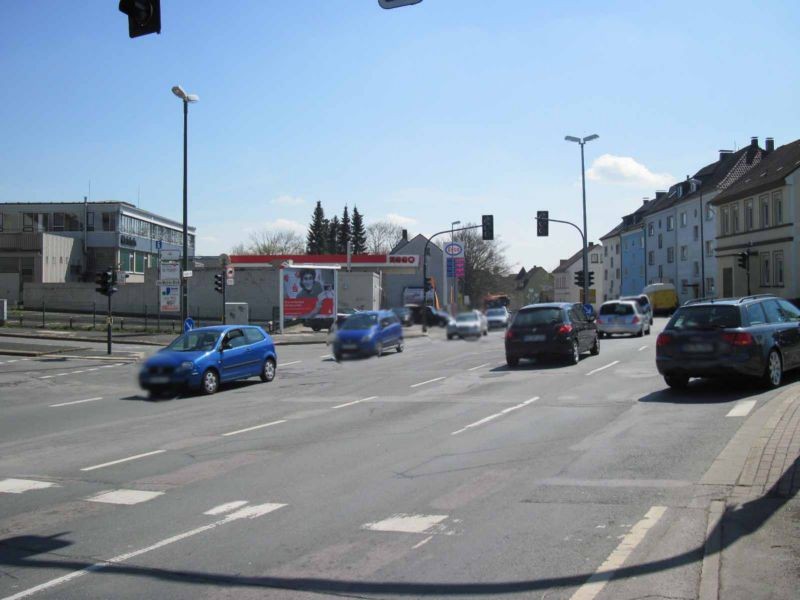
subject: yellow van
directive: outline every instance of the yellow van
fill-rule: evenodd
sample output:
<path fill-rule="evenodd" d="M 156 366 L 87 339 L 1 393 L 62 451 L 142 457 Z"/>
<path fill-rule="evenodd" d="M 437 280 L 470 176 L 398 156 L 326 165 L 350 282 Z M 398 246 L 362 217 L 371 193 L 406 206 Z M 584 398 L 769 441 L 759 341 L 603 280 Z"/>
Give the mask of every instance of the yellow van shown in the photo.
<path fill-rule="evenodd" d="M 646 286 L 643 291 L 650 299 L 652 309 L 654 314 L 661 313 L 669 313 L 673 311 L 678 307 L 679 301 L 675 286 L 669 283 L 655 283 Z"/>

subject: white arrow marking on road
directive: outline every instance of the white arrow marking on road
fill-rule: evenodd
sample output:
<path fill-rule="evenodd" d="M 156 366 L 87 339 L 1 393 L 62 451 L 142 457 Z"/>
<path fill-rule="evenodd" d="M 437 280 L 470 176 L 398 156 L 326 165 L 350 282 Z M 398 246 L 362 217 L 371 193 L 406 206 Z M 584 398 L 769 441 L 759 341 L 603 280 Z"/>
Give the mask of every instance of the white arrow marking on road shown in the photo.
<path fill-rule="evenodd" d="M 95 563 L 81 570 L 73 572 L 4 598 L 1 600 L 20 600 L 78 578 L 92 572 L 96 572 L 158 549 L 236 521 L 245 518 L 252 519 L 257 518 L 286 506 L 286 504 L 277 504 L 270 503 L 241 509 L 217 521 L 165 539 L 141 549 L 116 556 L 108 560 Z"/>
<path fill-rule="evenodd" d="M 101 400 L 104 399 L 101 397 L 92 398 L 80 400 L 66 402 L 50 405 L 50 407 L 59 407 L 85 403 L 90 402 Z"/>
<path fill-rule="evenodd" d="M 463 428 L 451 433 L 451 435 L 457 435 L 472 428 L 477 427 L 488 422 L 513 411 L 524 407 L 538 400 L 540 397 L 534 397 L 520 404 L 508 408 L 468 425 Z"/>
<path fill-rule="evenodd" d="M 91 471 L 102 468 L 126 462 L 131 461 L 150 456 L 159 454 L 165 452 L 165 450 L 158 450 L 150 452 L 132 456 L 125 458 L 81 469 L 82 472 Z"/>
<path fill-rule="evenodd" d="M 254 426 L 247 428 L 226 433 L 222 434 L 223 437 L 236 435 L 238 434 L 256 430 L 287 422 L 287 420 L 280 420 Z"/>
<path fill-rule="evenodd" d="M 756 400 L 747 400 L 743 401 L 740 401 L 727 413 L 726 417 L 742 417 L 747 416 L 756 404 Z"/>
<path fill-rule="evenodd" d="M 446 378 L 444 377 L 440 377 L 414 384 L 409 387 L 414 388 L 419 387 L 427 384 L 443 380 Z"/>
<path fill-rule="evenodd" d="M 620 361 L 616 360 L 618 361 L 613 361 L 613 362 L 604 366 L 593 370 L 587 373 L 586 375 L 589 376 L 614 366 L 620 362 Z"/>
<path fill-rule="evenodd" d="M 353 405 L 364 402 L 373 400 L 379 398 L 376 396 L 372 396 L 363 399 L 350 402 L 334 406 L 331 408 L 336 409 L 341 408 Z"/>

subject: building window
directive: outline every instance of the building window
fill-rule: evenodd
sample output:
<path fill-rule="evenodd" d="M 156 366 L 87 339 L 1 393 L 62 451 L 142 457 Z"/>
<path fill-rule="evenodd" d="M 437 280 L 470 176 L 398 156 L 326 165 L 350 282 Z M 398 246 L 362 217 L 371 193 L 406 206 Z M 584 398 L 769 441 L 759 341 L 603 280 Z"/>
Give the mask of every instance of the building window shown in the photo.
<path fill-rule="evenodd" d="M 707 277 L 706 280 L 705 293 L 708 295 L 714 295 L 714 278 L 712 277 Z"/>
<path fill-rule="evenodd" d="M 102 231 L 117 231 L 117 214 L 112 212 L 102 212 Z"/>
<path fill-rule="evenodd" d="M 693 228 L 693 241 L 698 241 L 699 239 L 699 226 L 695 225 Z"/>
<path fill-rule="evenodd" d="M 616 244 L 615 247 L 615 252 L 618 256 L 620 253 L 620 244 Z"/>
<path fill-rule="evenodd" d="M 775 226 L 783 224 L 782 195 L 780 191 L 777 191 L 772 193 L 772 211 L 774 224 Z"/>
<path fill-rule="evenodd" d="M 604 270 L 604 281 L 607 281 L 608 279 L 608 270 Z"/>
<path fill-rule="evenodd" d="M 604 253 L 607 257 L 608 253 L 608 246 L 604 246 Z"/>
<path fill-rule="evenodd" d="M 63 231 L 64 229 L 65 217 L 64 213 L 53 213 L 53 220 L 52 225 L 53 223 L 52 231 Z"/>
<path fill-rule="evenodd" d="M 673 263 L 674 261 L 674 247 L 670 247 L 668 248 L 667 249 L 667 262 L 669 263 Z"/>
<path fill-rule="evenodd" d="M 722 217 L 720 226 L 722 235 L 726 235 L 730 233 L 730 208 L 726 207 L 722 209 Z"/>
<path fill-rule="evenodd" d="M 620 279 L 620 270 L 618 267 L 616 270 L 616 279 Z M 612 284 L 613 286 L 613 281 Z"/>
<path fill-rule="evenodd" d="M 612 256 L 610 260 L 610 266 L 613 270 L 614 266 L 614 257 Z"/>
<path fill-rule="evenodd" d="M 770 226 L 770 210 L 768 197 L 769 196 L 765 195 L 760 197 L 760 208 L 761 222 L 760 224 L 762 228 L 766 228 Z"/>
<path fill-rule="evenodd" d="M 658 265 L 658 279 L 661 280 L 663 279 L 663 265 Z"/>
<path fill-rule="evenodd" d="M 713 247 L 713 241 L 706 241 L 705 244 L 705 252 L 707 257 L 713 257 L 714 252 Z"/>
<path fill-rule="evenodd" d="M 648 256 L 648 263 L 650 266 L 654 265 L 654 251 L 649 251 Z"/>
<path fill-rule="evenodd" d="M 711 205 L 706 205 L 705 212 L 705 220 L 710 222 L 713 218 L 714 213 L 713 209 Z"/>
<path fill-rule="evenodd" d="M 751 231 L 754 227 L 754 215 L 753 200 L 749 199 L 744 202 L 745 231 Z"/>
<path fill-rule="evenodd" d="M 654 225 L 653 223 L 649 223 L 648 226 L 648 235 L 649 237 L 653 237 L 654 233 Z"/>
<path fill-rule="evenodd" d="M 658 238 L 658 248 L 661 249 L 662 249 L 663 245 L 663 235 L 659 233 Z"/>
<path fill-rule="evenodd" d="M 684 261 L 688 260 L 688 246 L 685 246 L 685 245 L 680 247 L 680 261 Z"/>
<path fill-rule="evenodd" d="M 696 277 L 700 275 L 700 264 L 698 261 L 694 261 L 693 264 L 693 275 Z"/>
<path fill-rule="evenodd" d="M 94 231 L 95 229 L 95 213 L 93 212 L 87 212 L 87 231 Z"/>
<path fill-rule="evenodd" d="M 761 286 L 770 286 L 770 258 L 768 253 L 764 253 L 761 258 Z"/>
<path fill-rule="evenodd" d="M 774 274 L 773 283 L 775 286 L 784 287 L 784 266 L 783 251 L 777 251 L 773 253 L 773 262 Z"/>
<path fill-rule="evenodd" d="M 645 242 L 644 237 L 641 237 L 639 241 L 640 241 L 640 248 L 644 249 L 645 245 Z"/>
<path fill-rule="evenodd" d="M 739 207 L 738 203 L 734 203 L 731 208 L 731 221 L 732 231 L 734 234 L 740 232 Z"/>
<path fill-rule="evenodd" d="M 599 256 L 596 254 L 592 254 L 591 257 L 591 263 L 599 263 Z"/>
<path fill-rule="evenodd" d="M 680 214 L 680 226 L 682 227 L 686 227 L 688 222 L 687 217 L 687 213 L 683 210 Z"/>
<path fill-rule="evenodd" d="M 675 223 L 674 216 L 668 216 L 667 219 L 667 231 L 671 231 L 675 228 Z"/>

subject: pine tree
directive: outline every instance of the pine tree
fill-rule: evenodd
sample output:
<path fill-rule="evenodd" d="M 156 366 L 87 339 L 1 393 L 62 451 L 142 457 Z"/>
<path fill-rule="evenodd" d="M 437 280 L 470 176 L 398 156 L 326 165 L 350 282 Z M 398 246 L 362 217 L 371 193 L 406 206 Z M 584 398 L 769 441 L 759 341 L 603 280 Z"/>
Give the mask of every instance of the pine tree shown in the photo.
<path fill-rule="evenodd" d="M 306 242 L 306 249 L 308 254 L 320 254 L 324 253 L 327 241 L 324 212 L 320 201 L 318 201 L 312 215 L 312 220 L 308 232 Z"/>
<path fill-rule="evenodd" d="M 347 250 L 348 242 L 351 241 L 352 231 L 352 227 L 347 205 L 345 205 L 342 218 L 339 227 L 339 233 L 337 239 L 338 248 L 338 253 L 346 254 Z"/>
<path fill-rule="evenodd" d="M 329 223 L 328 231 L 327 254 L 340 254 L 341 250 L 338 244 L 338 234 L 340 230 L 340 223 L 338 216 L 334 216 Z"/>
<path fill-rule="evenodd" d="M 332 252 L 329 246 L 329 233 L 331 224 L 329 219 L 325 218 L 323 221 L 323 235 L 322 237 L 323 241 L 321 251 L 322 254 L 328 254 Z"/>
<path fill-rule="evenodd" d="M 366 253 L 366 230 L 363 221 L 363 217 L 356 207 L 354 205 L 352 223 L 352 234 L 353 254 L 361 254 Z"/>

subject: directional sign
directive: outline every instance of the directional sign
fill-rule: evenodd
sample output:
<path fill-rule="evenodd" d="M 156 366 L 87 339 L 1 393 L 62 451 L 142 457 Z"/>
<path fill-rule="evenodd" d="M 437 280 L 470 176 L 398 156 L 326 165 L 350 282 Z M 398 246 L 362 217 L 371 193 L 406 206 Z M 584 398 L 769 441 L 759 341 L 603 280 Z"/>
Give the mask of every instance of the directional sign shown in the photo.
<path fill-rule="evenodd" d="M 195 324 L 193 319 L 190 317 L 184 321 L 184 333 L 185 333 L 192 330 L 193 329 Z"/>
<path fill-rule="evenodd" d="M 181 250 L 166 250 L 162 249 L 160 253 L 160 259 L 163 261 L 179 261 L 181 257 Z"/>
<path fill-rule="evenodd" d="M 161 240 L 157 240 L 155 245 L 156 247 L 156 249 L 161 250 L 163 246 L 163 241 Z"/>

